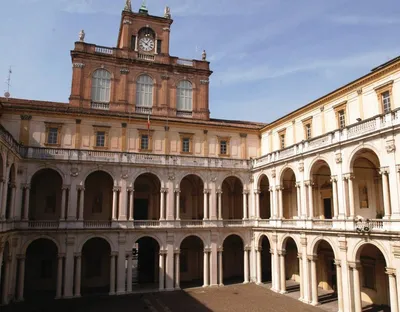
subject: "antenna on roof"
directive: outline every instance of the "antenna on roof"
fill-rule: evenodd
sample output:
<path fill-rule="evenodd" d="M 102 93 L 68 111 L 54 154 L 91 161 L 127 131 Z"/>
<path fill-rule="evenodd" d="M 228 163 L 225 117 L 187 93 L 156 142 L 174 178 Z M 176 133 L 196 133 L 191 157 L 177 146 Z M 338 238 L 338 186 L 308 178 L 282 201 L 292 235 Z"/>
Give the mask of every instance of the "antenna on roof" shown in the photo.
<path fill-rule="evenodd" d="M 11 76 L 12 72 L 11 65 L 9 68 L 8 75 L 7 79 L 5 83 L 7 84 L 7 91 L 5 91 L 4 96 L 4 97 L 8 99 L 11 95 L 10 94 L 11 80 Z"/>

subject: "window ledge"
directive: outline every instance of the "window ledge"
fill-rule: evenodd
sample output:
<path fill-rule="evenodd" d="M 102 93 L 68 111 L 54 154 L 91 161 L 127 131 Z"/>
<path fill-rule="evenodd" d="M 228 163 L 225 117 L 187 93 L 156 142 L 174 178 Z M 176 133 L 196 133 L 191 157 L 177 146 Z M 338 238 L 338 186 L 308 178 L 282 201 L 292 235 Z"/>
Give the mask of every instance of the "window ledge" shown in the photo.
<path fill-rule="evenodd" d="M 44 143 L 45 146 L 52 147 L 61 147 L 61 144 L 57 143 L 53 144 L 54 143 Z"/>
<path fill-rule="evenodd" d="M 185 152 L 181 151 L 180 154 L 185 155 L 193 155 L 193 152 Z"/>
<path fill-rule="evenodd" d="M 218 154 L 219 157 L 223 157 L 227 158 L 231 156 L 228 154 Z"/>
<path fill-rule="evenodd" d="M 108 150 L 108 147 L 104 146 L 93 146 L 93 149 L 98 150 Z"/>
<path fill-rule="evenodd" d="M 150 149 L 139 149 L 139 152 L 144 153 L 150 153 L 153 151 Z"/>

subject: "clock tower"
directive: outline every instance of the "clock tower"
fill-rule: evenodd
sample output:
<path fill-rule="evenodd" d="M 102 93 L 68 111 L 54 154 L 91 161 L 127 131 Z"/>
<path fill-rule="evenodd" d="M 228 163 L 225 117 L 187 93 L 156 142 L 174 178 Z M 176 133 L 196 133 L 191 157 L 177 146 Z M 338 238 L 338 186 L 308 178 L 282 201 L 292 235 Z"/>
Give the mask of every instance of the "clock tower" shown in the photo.
<path fill-rule="evenodd" d="M 186 59 L 170 55 L 170 37 L 172 21 L 170 9 L 166 6 L 163 17 L 150 15 L 145 4 L 136 12 L 132 12 L 130 0 L 128 0 L 122 13 L 117 43 L 116 47 L 105 47 L 84 42 L 85 36 L 81 36 L 71 52 L 73 67 L 73 74 L 70 101 L 71 106 L 76 106 L 86 109 L 98 109 L 168 117 L 187 118 L 209 120 L 209 78 L 212 73 L 204 51 L 200 60 Z"/>

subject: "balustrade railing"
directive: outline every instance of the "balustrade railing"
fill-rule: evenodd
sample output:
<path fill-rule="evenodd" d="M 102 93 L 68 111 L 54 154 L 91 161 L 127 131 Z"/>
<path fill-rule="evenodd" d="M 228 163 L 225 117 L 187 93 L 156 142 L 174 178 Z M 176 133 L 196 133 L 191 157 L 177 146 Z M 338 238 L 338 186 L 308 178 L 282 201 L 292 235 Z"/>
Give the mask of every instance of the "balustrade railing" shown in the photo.
<path fill-rule="evenodd" d="M 92 102 L 91 103 L 91 107 L 92 109 L 105 110 L 109 110 L 110 106 L 109 103 Z"/>
<path fill-rule="evenodd" d="M 243 227 L 244 223 L 243 220 L 223 220 L 223 226 L 226 227 Z"/>
<path fill-rule="evenodd" d="M 152 107 L 138 106 L 135 107 L 135 112 L 141 114 L 151 115 L 152 113 Z"/>
<path fill-rule="evenodd" d="M 95 46 L 95 53 L 105 54 L 109 55 L 113 55 L 113 51 L 115 51 L 111 48 L 99 46 Z"/>
<path fill-rule="evenodd" d="M 99 229 L 104 229 L 111 228 L 111 226 L 112 222 L 107 220 L 85 220 L 84 223 L 84 228 Z"/>
<path fill-rule="evenodd" d="M 28 227 L 34 229 L 34 228 L 45 229 L 45 228 L 50 229 L 54 229 L 59 227 L 59 221 L 55 220 L 56 221 L 50 220 L 52 221 L 28 221 Z"/>
<path fill-rule="evenodd" d="M 137 56 L 138 59 L 143 60 L 149 61 L 153 61 L 155 60 L 155 56 L 153 55 L 144 54 L 138 53 Z"/>
<path fill-rule="evenodd" d="M 160 221 L 156 220 L 144 220 L 142 221 L 133 221 L 133 224 L 135 228 L 156 228 L 160 227 L 161 224 Z"/>
<path fill-rule="evenodd" d="M 201 220 L 181 220 L 180 222 L 180 226 L 182 227 L 189 228 L 203 227 L 203 221 Z"/>
<path fill-rule="evenodd" d="M 333 226 L 333 220 L 329 219 L 324 219 L 326 220 L 313 220 L 313 228 L 324 229 L 331 229 Z"/>
<path fill-rule="evenodd" d="M 192 60 L 184 59 L 177 59 L 177 64 L 180 65 L 193 67 L 194 65 L 193 61 Z"/>

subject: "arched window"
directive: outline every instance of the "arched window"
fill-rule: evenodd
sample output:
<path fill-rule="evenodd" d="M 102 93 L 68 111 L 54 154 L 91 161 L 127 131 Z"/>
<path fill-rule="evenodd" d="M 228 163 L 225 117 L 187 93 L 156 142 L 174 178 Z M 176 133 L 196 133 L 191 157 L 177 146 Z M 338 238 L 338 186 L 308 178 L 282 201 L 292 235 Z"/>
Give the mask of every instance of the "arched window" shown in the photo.
<path fill-rule="evenodd" d="M 106 70 L 102 69 L 98 69 L 93 73 L 92 82 L 92 102 L 98 102 L 109 103 L 110 101 L 111 74 Z"/>
<path fill-rule="evenodd" d="M 136 106 L 147 107 L 152 107 L 153 103 L 153 82 L 152 78 L 147 75 L 140 75 L 137 81 L 136 88 Z"/>
<path fill-rule="evenodd" d="M 192 97 L 193 91 L 191 82 L 187 81 L 180 81 L 177 88 L 177 110 L 180 111 L 192 111 L 192 110 L 193 104 L 192 106 L 193 101 Z"/>

